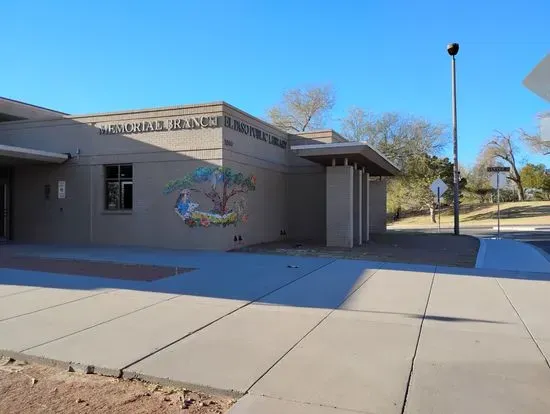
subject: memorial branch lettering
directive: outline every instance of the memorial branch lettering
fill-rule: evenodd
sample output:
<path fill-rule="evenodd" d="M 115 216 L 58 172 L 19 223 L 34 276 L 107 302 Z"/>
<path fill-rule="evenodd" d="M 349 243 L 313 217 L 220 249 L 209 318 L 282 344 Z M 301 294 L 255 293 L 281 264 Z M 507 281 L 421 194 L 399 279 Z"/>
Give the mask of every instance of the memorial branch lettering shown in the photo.
<path fill-rule="evenodd" d="M 219 127 L 219 117 L 213 116 L 197 116 L 199 117 L 177 118 L 162 120 L 129 122 L 99 125 L 99 134 L 106 135 L 130 133 L 141 133 L 189 129 L 215 128 Z"/>
<path fill-rule="evenodd" d="M 187 130 L 211 128 L 216 128 L 220 127 L 220 117 L 216 116 L 193 116 L 195 117 L 176 118 L 161 120 L 123 122 L 119 123 L 105 124 L 96 125 L 100 135 L 132 134 L 154 132 L 181 130 Z M 224 116 L 223 126 L 259 140 L 284 149 L 287 147 L 287 141 L 277 136 L 229 116 Z"/>

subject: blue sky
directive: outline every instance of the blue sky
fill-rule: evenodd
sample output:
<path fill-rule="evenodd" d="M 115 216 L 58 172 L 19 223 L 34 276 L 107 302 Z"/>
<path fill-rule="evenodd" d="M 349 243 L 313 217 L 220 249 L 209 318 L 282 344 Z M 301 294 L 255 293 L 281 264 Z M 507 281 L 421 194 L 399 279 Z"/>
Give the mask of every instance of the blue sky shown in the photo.
<path fill-rule="evenodd" d="M 3 36 L 0 72 L 0 95 L 76 114 L 224 100 L 262 118 L 268 107 L 278 102 L 285 88 L 331 83 L 336 90 L 337 100 L 331 127 L 338 129 L 338 121 L 350 106 L 359 106 L 375 112 L 396 111 L 422 116 L 435 122 L 450 123 L 450 60 L 445 45 L 456 40 L 461 46 L 457 61 L 458 79 L 459 154 L 461 162 L 471 164 L 483 142 L 497 129 L 509 131 L 520 127 L 535 131 L 537 113 L 549 109 L 550 105 L 522 86 L 522 80 L 550 50 L 550 35 L 548 31 L 549 1 L 446 0 L 280 1 L 237 0 L 231 1 L 167 1 L 96 0 L 88 2 L 51 1 L 45 2 L 20 0 L 3 3 L 0 25 Z"/>

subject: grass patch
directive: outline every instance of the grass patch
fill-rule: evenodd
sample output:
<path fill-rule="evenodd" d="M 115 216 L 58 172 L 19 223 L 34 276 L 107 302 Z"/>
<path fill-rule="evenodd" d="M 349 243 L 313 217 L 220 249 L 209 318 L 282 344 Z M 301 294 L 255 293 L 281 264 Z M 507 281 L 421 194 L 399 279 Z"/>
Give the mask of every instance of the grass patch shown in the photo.
<path fill-rule="evenodd" d="M 501 203 L 501 219 L 503 224 L 523 224 L 550 225 L 550 201 L 528 201 L 524 202 L 513 202 Z M 497 204 L 470 204 L 461 206 L 460 217 L 460 223 L 476 225 L 485 224 L 489 224 L 497 220 Z M 433 225 L 430 219 L 430 215 L 424 215 L 406 217 L 392 224 L 399 225 Z M 446 208 L 441 210 L 441 225 L 449 225 L 453 224 L 453 212 L 452 208 Z"/>

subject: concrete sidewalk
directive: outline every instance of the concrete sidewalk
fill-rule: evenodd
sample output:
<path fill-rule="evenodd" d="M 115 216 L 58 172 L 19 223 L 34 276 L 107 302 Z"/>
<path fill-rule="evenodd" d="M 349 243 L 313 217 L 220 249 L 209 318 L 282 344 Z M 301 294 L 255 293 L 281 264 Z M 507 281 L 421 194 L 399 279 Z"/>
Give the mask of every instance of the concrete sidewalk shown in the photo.
<path fill-rule="evenodd" d="M 483 269 L 497 269 L 521 272 L 538 272 L 550 274 L 550 262 L 542 251 L 530 244 L 508 239 L 480 239 L 480 246 L 476 263 L 476 268 Z"/>
<path fill-rule="evenodd" d="M 130 263 L 170 264 L 199 270 L 152 282 L 134 282 L 0 269 L 0 348 L 2 353 L 32 359 L 60 361 L 77 367 L 88 366 L 101 373 L 141 378 L 241 396 L 230 414 L 269 413 L 429 413 L 514 412 L 550 413 L 550 367 L 550 329 L 546 320 L 550 310 L 550 275 L 486 269 L 467 269 L 341 260 L 226 253 L 150 251 L 135 249 L 53 249 L 34 250 L 35 254 L 53 257 L 107 259 Z"/>

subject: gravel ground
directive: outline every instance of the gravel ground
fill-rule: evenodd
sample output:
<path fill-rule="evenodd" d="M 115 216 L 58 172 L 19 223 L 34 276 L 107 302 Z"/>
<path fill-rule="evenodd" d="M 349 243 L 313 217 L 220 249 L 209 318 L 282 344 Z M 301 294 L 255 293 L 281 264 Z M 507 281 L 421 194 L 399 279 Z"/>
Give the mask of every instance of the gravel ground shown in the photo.
<path fill-rule="evenodd" d="M 474 267 L 480 242 L 477 238 L 469 236 L 457 236 L 446 234 L 433 234 L 405 232 L 386 233 L 372 235 L 370 241 L 365 245 L 351 248 L 332 248 L 313 243 L 297 241 L 281 241 L 240 248 L 234 251 L 261 253 L 266 253 L 351 259 L 420 264 L 429 264 L 445 266 Z"/>
<path fill-rule="evenodd" d="M 231 398 L 208 395 L 190 390 L 171 388 L 133 380 L 126 380 L 90 374 L 75 373 L 44 365 L 29 364 L 0 356 L 0 414 L 12 414 L 88 413 L 139 414 L 157 413 L 162 414 L 181 413 L 204 414 L 225 413 L 235 401 Z"/>

